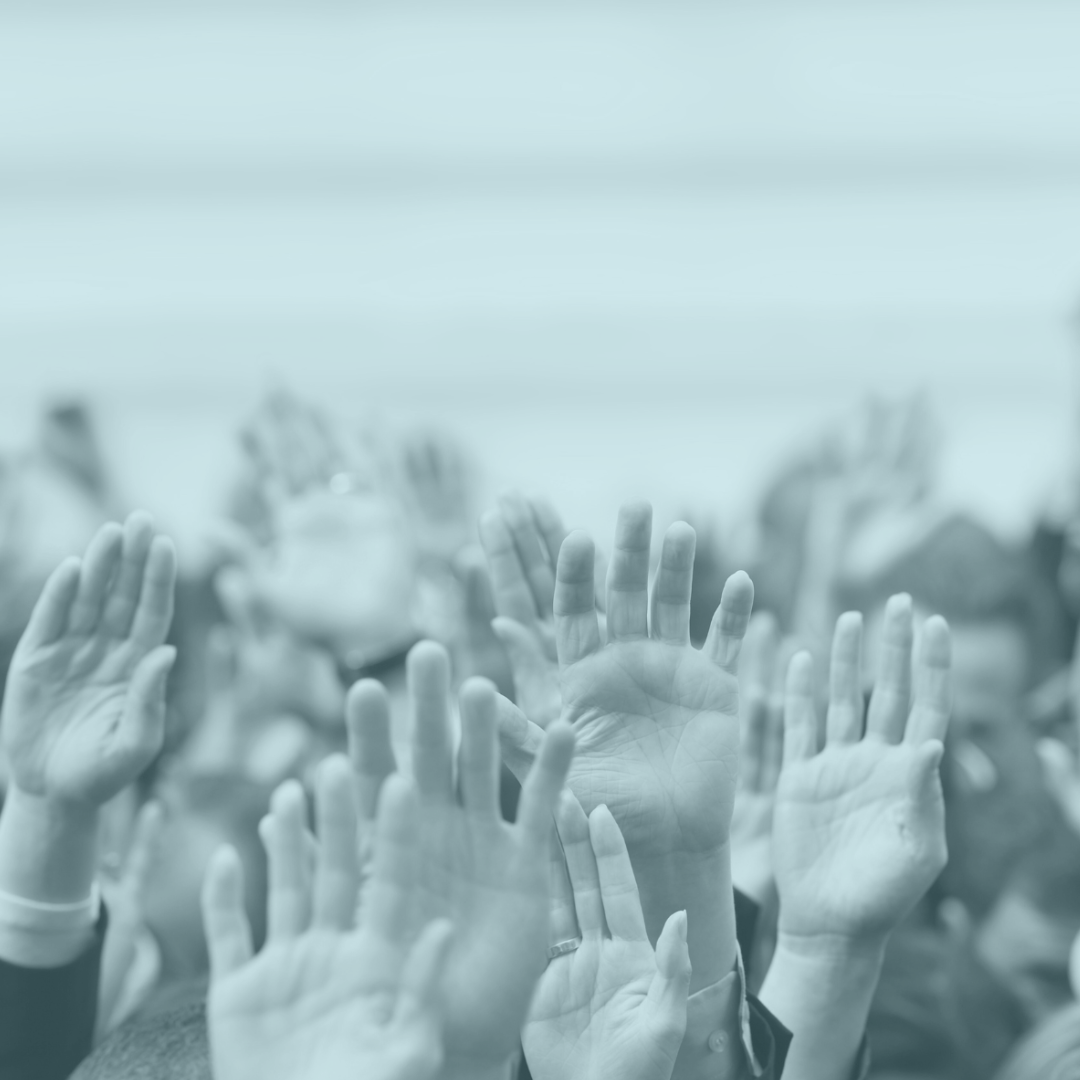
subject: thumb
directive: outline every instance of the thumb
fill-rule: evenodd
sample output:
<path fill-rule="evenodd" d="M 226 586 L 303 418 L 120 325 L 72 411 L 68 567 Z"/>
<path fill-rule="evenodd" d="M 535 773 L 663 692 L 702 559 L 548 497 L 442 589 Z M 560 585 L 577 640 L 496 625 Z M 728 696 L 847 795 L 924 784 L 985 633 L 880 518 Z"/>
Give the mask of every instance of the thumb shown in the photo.
<path fill-rule="evenodd" d="M 944 747 L 941 741 L 936 739 L 929 739 L 918 747 L 914 768 L 914 781 L 916 791 L 921 795 L 929 792 L 940 782 L 939 769 L 944 753 Z"/>
<path fill-rule="evenodd" d="M 153 650 L 139 662 L 132 676 L 118 730 L 116 748 L 119 755 L 129 759 L 136 773 L 141 771 L 160 750 L 164 736 L 165 712 L 165 689 L 168 676 L 176 657 L 174 646 L 164 645 Z"/>
<path fill-rule="evenodd" d="M 648 998 L 657 1019 L 674 1042 L 676 1050 L 685 1032 L 687 1005 L 691 976 L 691 966 L 687 943 L 687 917 L 685 911 L 677 911 L 668 918 L 657 941 L 656 948 L 657 973 L 650 984 Z"/>
<path fill-rule="evenodd" d="M 544 736 L 543 730 L 529 720 L 515 705 L 502 695 L 496 695 L 496 714 L 501 755 L 504 762 L 519 782 L 523 782 L 530 770 L 537 755 Z"/>

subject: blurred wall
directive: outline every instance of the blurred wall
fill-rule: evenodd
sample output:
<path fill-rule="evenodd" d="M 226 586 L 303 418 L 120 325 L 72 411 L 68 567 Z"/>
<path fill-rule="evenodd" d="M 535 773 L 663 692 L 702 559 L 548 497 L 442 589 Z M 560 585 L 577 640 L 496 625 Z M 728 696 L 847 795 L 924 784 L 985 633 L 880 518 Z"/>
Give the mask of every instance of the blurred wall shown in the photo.
<path fill-rule="evenodd" d="M 491 487 L 517 481 L 558 493 L 570 520 L 604 530 L 616 500 L 633 491 L 653 496 L 661 518 L 694 501 L 732 514 L 801 431 L 838 413 L 868 388 L 929 387 L 947 426 L 946 490 L 1008 531 L 1018 529 L 1067 473 L 1074 424 L 1071 317 L 1080 285 L 1080 6 L 1066 2 L 691 3 L 680 0 L 339 3 L 59 3 L 6 0 L 0 13 L 0 443 L 15 444 L 29 428 L 34 404 L 53 391 L 85 390 L 100 405 L 110 457 L 130 498 L 151 505 L 190 547 L 219 498 L 233 426 L 253 397 L 276 377 L 357 412 L 375 409 L 393 420 L 433 419 L 462 434 L 488 468 Z"/>

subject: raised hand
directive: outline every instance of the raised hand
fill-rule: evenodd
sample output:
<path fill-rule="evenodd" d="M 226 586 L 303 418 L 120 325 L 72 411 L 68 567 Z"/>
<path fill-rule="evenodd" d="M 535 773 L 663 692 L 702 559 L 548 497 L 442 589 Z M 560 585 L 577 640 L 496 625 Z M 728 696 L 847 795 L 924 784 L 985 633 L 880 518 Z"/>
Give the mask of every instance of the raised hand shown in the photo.
<path fill-rule="evenodd" d="M 745 674 L 740 695 L 741 726 L 740 771 L 731 826 L 732 875 L 734 886 L 761 904 L 770 893 L 774 879 L 771 850 L 773 814 L 783 746 L 783 697 L 773 689 L 780 641 L 776 619 L 767 612 L 752 617 L 743 647 L 742 668 Z"/>
<path fill-rule="evenodd" d="M 553 608 L 556 563 L 566 531 L 555 509 L 540 499 L 527 500 L 517 492 L 500 497 L 498 509 L 487 511 L 480 519 L 479 532 L 492 580 L 497 615 L 491 626 L 508 653 L 514 678 L 516 703 L 528 719 L 544 729 L 561 714 Z"/>
<path fill-rule="evenodd" d="M 0 730 L 14 786 L 26 794 L 59 802 L 97 808 L 137 777 L 161 748 L 164 729 L 164 690 L 176 650 L 164 644 L 172 616 L 176 564 L 172 542 L 156 534 L 148 514 L 131 514 L 123 527 L 114 523 L 103 526 L 92 540 L 84 557 L 66 559 L 48 580 L 14 655 L 8 678 Z"/>
<path fill-rule="evenodd" d="M 560 551 L 553 604 L 564 716 L 579 739 L 569 782 L 587 812 L 604 802 L 615 816 L 633 858 L 713 851 L 727 844 L 738 768 L 739 738 L 737 660 L 752 606 L 753 586 L 741 571 L 729 578 L 704 648 L 700 652 L 689 645 L 689 613 L 695 533 L 685 522 L 672 525 L 665 536 L 651 599 L 648 584 L 652 513 L 647 502 L 627 503 L 620 511 L 608 577 L 607 616 L 608 643 L 602 646 L 594 598 L 592 541 L 582 532 L 569 534 Z M 504 709 L 502 731 L 505 760 L 516 771 L 529 761 L 539 741 L 539 729 Z"/>
<path fill-rule="evenodd" d="M 874 938 L 888 933 L 924 894 L 946 862 L 943 800 L 938 770 L 949 717 L 950 634 L 943 618 L 931 616 L 922 628 L 915 671 L 914 705 L 911 701 L 913 631 L 910 597 L 894 596 L 886 607 L 879 674 L 864 724 L 860 672 L 861 618 L 856 612 L 840 616 L 832 649 L 826 743 L 819 751 L 809 654 L 796 654 L 789 668 L 785 709 L 784 753 L 774 820 L 773 852 L 780 898 L 780 934 L 802 938 Z"/>
<path fill-rule="evenodd" d="M 597 807 L 587 819 L 574 796 L 565 791 L 555 816 L 562 849 L 554 849 L 552 940 L 557 943 L 581 939 L 576 950 L 553 957 L 540 980 L 521 1042 L 534 1080 L 670 1080 L 685 1028 L 690 973 L 685 911 L 670 916 L 654 951 L 648 938 L 632 867 L 619 829 L 606 807 Z"/>
<path fill-rule="evenodd" d="M 537 978 L 544 969 L 548 937 L 548 876 L 551 817 L 573 753 L 573 737 L 567 726 L 556 721 L 544 736 L 535 766 L 525 779 L 516 824 L 505 823 L 499 815 L 495 688 L 485 679 L 468 679 L 460 693 L 462 736 L 456 782 L 449 701 L 449 662 L 443 647 L 424 641 L 409 653 L 407 676 L 413 723 L 412 771 L 419 794 L 422 918 L 450 917 L 457 932 L 441 987 L 447 1061 L 443 1075 L 497 1076 L 514 1053 Z M 377 789 L 396 768 L 389 732 L 389 701 L 381 684 L 367 679 L 351 689 L 347 718 L 361 812 L 369 811 Z"/>
<path fill-rule="evenodd" d="M 279 787 L 261 831 L 269 855 L 268 936 L 264 950 L 252 957 L 251 932 L 243 910 L 240 863 L 233 849 L 221 849 L 209 865 L 203 892 L 203 912 L 211 963 L 208 1022 L 215 1080 L 294 1080 L 301 1076 L 323 1080 L 431 1080 L 443 1061 L 438 987 L 449 951 L 452 928 L 446 921 L 430 922 L 415 936 L 409 914 L 418 901 L 420 848 L 415 794 L 408 783 L 396 778 L 383 787 L 364 925 L 353 928 L 358 878 L 355 814 L 351 799 L 349 765 L 341 758 L 330 758 L 319 769 L 316 798 L 318 841 L 314 875 L 305 868 L 304 794 L 293 781 Z"/>

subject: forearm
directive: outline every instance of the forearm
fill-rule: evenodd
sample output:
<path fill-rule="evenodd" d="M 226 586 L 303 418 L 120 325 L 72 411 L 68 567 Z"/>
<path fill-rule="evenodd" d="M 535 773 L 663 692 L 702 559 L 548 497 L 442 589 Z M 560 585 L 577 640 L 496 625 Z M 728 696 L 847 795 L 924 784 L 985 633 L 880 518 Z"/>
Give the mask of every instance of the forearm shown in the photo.
<path fill-rule="evenodd" d="M 631 857 L 650 940 L 655 943 L 668 917 L 676 911 L 685 910 L 687 917 L 687 942 L 692 968 L 690 993 L 715 984 L 733 971 L 736 963 L 737 940 L 729 845 L 725 844 L 711 852 L 688 854 L 675 853 L 659 857 L 643 859 Z"/>
<path fill-rule="evenodd" d="M 886 939 L 876 938 L 859 942 L 837 937 L 796 938 L 780 932 L 775 953 L 760 994 L 763 1004 L 792 1032 L 793 1038 L 783 1075 L 785 1080 L 845 1080 L 851 1074 L 864 1034 L 870 1006 L 880 975 Z"/>
<path fill-rule="evenodd" d="M 89 903 L 95 871 L 98 816 L 93 808 L 73 808 L 11 788 L 0 816 L 0 891 L 3 901 L 0 917 L 0 959 L 26 966 L 57 966 L 75 959 L 92 938 L 95 913 Z"/>

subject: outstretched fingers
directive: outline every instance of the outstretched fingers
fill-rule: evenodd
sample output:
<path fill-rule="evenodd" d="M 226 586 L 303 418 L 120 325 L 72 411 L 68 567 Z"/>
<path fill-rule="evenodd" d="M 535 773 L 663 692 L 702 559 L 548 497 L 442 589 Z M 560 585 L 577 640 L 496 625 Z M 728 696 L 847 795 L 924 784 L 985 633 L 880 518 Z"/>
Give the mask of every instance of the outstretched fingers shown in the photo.
<path fill-rule="evenodd" d="M 600 805 L 593 810 L 588 819 L 590 837 L 599 877 L 601 899 L 606 923 L 613 937 L 631 941 L 648 941 L 638 889 L 625 841 L 613 816 L 605 805 Z"/>
<path fill-rule="evenodd" d="M 451 723 L 449 710 L 450 664 L 448 653 L 443 646 L 431 641 L 422 641 L 409 652 L 407 659 L 407 681 L 410 704 L 412 710 L 413 772 L 420 796 L 423 800 L 451 805 L 453 801 L 453 768 Z"/>
<path fill-rule="evenodd" d="M 499 819 L 499 759 L 497 747 L 496 689 L 488 679 L 476 677 L 468 679 L 461 689 L 459 698 L 462 729 L 462 738 L 459 759 L 459 783 L 463 805 L 468 812 L 494 821 Z"/>
<path fill-rule="evenodd" d="M 703 651 L 715 664 L 731 674 L 737 674 L 739 658 L 743 639 L 747 631 L 753 606 L 754 590 L 752 581 L 744 571 L 738 571 L 727 579 L 722 593 L 721 602 L 713 618 Z"/>
<path fill-rule="evenodd" d="M 594 576 L 594 544 L 584 532 L 576 531 L 567 536 L 559 552 L 553 606 L 556 636 L 556 647 L 560 667 L 566 668 L 600 649 L 599 625 L 595 603 Z"/>
<path fill-rule="evenodd" d="M 358 681 L 350 690 L 346 700 L 346 725 L 349 757 L 352 768 L 357 809 L 362 823 L 374 822 L 380 790 L 386 778 L 398 770 L 391 738 L 391 718 L 389 697 L 382 684 L 372 678 Z"/>
<path fill-rule="evenodd" d="M 604 935 L 606 928 L 600 878 L 591 838 L 589 821 L 577 800 L 569 791 L 562 791 L 555 813 L 555 821 L 566 862 L 572 892 L 577 924 L 582 938 L 599 937 Z"/>
<path fill-rule="evenodd" d="M 944 741 L 948 727 L 951 708 L 951 634 L 945 619 L 940 616 L 930 616 L 923 625 L 919 639 L 915 669 L 915 703 L 909 718 L 904 741 L 917 744 L 932 740 Z"/>
<path fill-rule="evenodd" d="M 793 656 L 789 665 L 785 689 L 783 760 L 784 765 L 810 758 L 818 752 L 818 728 L 813 693 L 813 668 L 810 653 L 801 650 Z"/>
<path fill-rule="evenodd" d="M 535 496 L 528 499 L 534 521 L 542 536 L 549 564 L 554 568 L 557 564 L 559 551 L 567 533 L 564 523 L 558 512 L 548 500 Z"/>
<path fill-rule="evenodd" d="M 317 774 L 315 804 L 318 845 L 315 872 L 313 906 L 313 924 L 318 927 L 346 930 L 352 926 L 356 909 L 360 878 L 358 851 L 357 819 L 352 796 L 352 775 L 348 760 L 341 755 L 332 755 L 321 763 Z"/>
<path fill-rule="evenodd" d="M 154 528 L 152 516 L 144 511 L 136 511 L 129 516 L 123 526 L 122 551 L 119 568 L 106 599 L 102 621 L 103 628 L 114 638 L 125 638 L 129 634 L 141 591 L 146 562 L 154 536 Z"/>
<path fill-rule="evenodd" d="M 503 518 L 510 530 L 521 567 L 529 586 L 536 611 L 542 620 L 551 616 L 554 593 L 554 565 L 549 559 L 544 540 L 540 533 L 532 508 L 519 492 L 509 492 L 500 497 L 499 503 Z"/>
<path fill-rule="evenodd" d="M 366 885 L 364 899 L 364 924 L 385 939 L 399 943 L 405 943 L 411 923 L 414 895 L 419 863 L 418 810 L 417 796 L 413 784 L 398 773 L 386 779 L 380 794 L 376 827 L 375 847 L 370 878 Z"/>
<path fill-rule="evenodd" d="M 271 799 L 271 814 L 260 823 L 260 834 L 268 854 L 269 882 L 267 909 L 267 940 L 271 942 L 295 937 L 307 930 L 311 916 L 311 900 L 305 835 L 306 803 L 303 790 L 296 780 L 287 780 L 276 789 Z"/>
<path fill-rule="evenodd" d="M 550 839 L 552 818 L 571 763 L 574 747 L 574 735 L 569 725 L 559 719 L 546 730 L 534 764 L 523 782 L 516 824 L 537 851 L 544 851 Z"/>
<path fill-rule="evenodd" d="M 50 575 L 34 608 L 21 642 L 23 648 L 35 648 L 52 644 L 67 630 L 69 619 L 69 614 L 79 586 L 81 570 L 81 560 L 73 555 L 65 559 Z"/>
<path fill-rule="evenodd" d="M 668 528 L 663 540 L 659 567 L 653 587 L 651 606 L 651 637 L 666 643 L 676 645 L 688 645 L 690 641 L 690 608 L 696 540 L 696 533 L 690 525 L 684 522 L 676 522 Z"/>
<path fill-rule="evenodd" d="M 911 702 L 912 675 L 911 664 L 913 636 L 912 598 L 906 594 L 898 594 L 890 597 L 885 608 L 880 657 L 877 679 L 874 686 L 867 715 L 866 734 L 890 743 L 899 743 L 903 738 Z"/>
<path fill-rule="evenodd" d="M 76 595 L 71 606 L 68 622 L 69 632 L 80 635 L 88 635 L 97 628 L 101 616 L 106 593 L 120 560 L 123 538 L 123 529 L 116 522 L 110 522 L 100 528 L 90 542 L 84 556 Z"/>
<path fill-rule="evenodd" d="M 529 582 L 526 578 L 510 528 L 499 510 L 488 510 L 479 519 L 479 538 L 487 560 L 492 583 L 493 597 L 496 613 L 530 627 L 540 616 Z"/>
<path fill-rule="evenodd" d="M 826 735 L 828 743 L 848 743 L 858 741 L 862 736 L 864 706 L 861 677 L 862 615 L 857 612 L 845 612 L 837 621 L 833 638 L 829 674 L 829 701 L 826 722 Z"/>
<path fill-rule="evenodd" d="M 243 905 L 242 867 L 238 855 L 232 847 L 226 846 L 218 849 L 211 858 L 205 873 L 201 894 L 202 917 L 209 956 L 212 982 L 216 982 L 240 968 L 250 960 L 253 954 L 252 935 Z"/>
<path fill-rule="evenodd" d="M 157 535 L 151 542 L 143 573 L 140 593 L 131 626 L 130 639 L 142 649 L 147 650 L 154 648 L 164 642 L 172 621 L 176 572 L 176 553 L 172 542 L 167 536 Z"/>
<path fill-rule="evenodd" d="M 609 640 L 614 642 L 642 639 L 648 636 L 648 592 L 649 562 L 652 528 L 652 508 L 648 502 L 642 500 L 625 503 L 620 509 L 616 526 L 614 544 L 607 577 L 607 626 Z"/>

